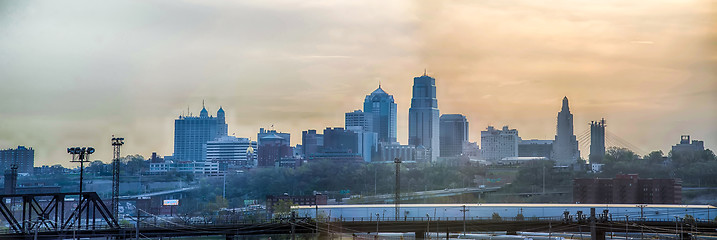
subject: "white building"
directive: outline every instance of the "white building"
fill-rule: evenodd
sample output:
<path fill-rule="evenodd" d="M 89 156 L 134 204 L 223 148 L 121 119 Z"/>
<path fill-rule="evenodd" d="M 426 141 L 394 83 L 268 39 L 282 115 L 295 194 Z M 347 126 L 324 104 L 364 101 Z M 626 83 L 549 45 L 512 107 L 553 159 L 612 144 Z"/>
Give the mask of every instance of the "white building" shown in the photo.
<path fill-rule="evenodd" d="M 162 163 L 150 163 L 150 167 L 149 174 L 161 174 L 170 172 L 191 173 L 198 175 L 217 175 L 221 173 L 219 169 L 219 163 L 209 162 L 190 162 L 192 161 L 174 162 L 166 161 Z"/>
<path fill-rule="evenodd" d="M 481 131 L 481 155 L 483 159 L 491 161 L 497 161 L 507 157 L 518 157 L 518 143 L 520 142 L 520 138 L 516 129 L 509 129 L 508 126 L 504 126 L 501 130 L 496 129 L 492 126 L 488 126 L 487 131 Z"/>
<path fill-rule="evenodd" d="M 257 159 L 257 142 L 246 138 L 239 138 L 232 136 L 225 136 L 206 143 L 204 149 L 204 157 L 205 161 L 243 167 L 254 167 L 254 160 Z"/>

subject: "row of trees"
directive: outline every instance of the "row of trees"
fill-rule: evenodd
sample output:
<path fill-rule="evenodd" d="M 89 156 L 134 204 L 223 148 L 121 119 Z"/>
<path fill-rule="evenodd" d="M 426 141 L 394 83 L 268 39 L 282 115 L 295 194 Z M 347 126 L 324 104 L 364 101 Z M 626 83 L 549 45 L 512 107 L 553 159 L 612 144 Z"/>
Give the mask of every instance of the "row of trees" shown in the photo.
<path fill-rule="evenodd" d="M 609 148 L 606 152 L 604 163 L 603 172 L 594 175 L 597 177 L 613 177 L 617 174 L 624 173 L 636 173 L 645 178 L 680 178 L 683 182 L 683 186 L 717 186 L 717 158 L 711 150 L 707 150 L 696 152 L 670 152 L 667 156 L 661 151 L 654 151 L 644 156 L 641 156 L 625 148 Z"/>
<path fill-rule="evenodd" d="M 381 164 L 339 163 L 332 161 L 314 161 L 295 169 L 287 168 L 268 168 L 254 169 L 243 174 L 229 175 L 225 178 L 206 178 L 199 181 L 200 188 L 191 193 L 184 203 L 186 211 L 208 210 L 209 204 L 216 203 L 216 198 L 224 193 L 227 200 L 227 206 L 234 207 L 244 206 L 243 201 L 249 199 L 263 201 L 267 195 L 279 195 L 285 193 L 293 195 L 311 195 L 315 191 L 326 193 L 332 198 L 348 197 L 348 195 L 363 195 L 386 194 L 394 192 L 395 174 L 395 164 Z M 457 167 L 434 164 L 403 164 L 401 171 L 402 192 L 408 192 L 472 186 L 475 175 L 485 175 L 485 169 L 476 167 Z"/>

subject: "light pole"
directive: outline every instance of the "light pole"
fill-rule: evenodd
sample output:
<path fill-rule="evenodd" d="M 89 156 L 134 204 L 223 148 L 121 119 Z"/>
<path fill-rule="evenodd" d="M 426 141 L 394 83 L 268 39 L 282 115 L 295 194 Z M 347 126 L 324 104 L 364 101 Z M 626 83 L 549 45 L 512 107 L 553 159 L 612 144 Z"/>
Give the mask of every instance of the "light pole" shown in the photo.
<path fill-rule="evenodd" d="M 426 212 L 427 221 L 428 219 L 427 224 L 427 228 L 426 235 L 427 233 L 429 240 L 430 238 L 430 215 L 427 213 Z"/>
<path fill-rule="evenodd" d="M 470 210 L 466 209 L 466 205 L 463 205 L 462 207 L 463 209 L 459 211 L 463 212 L 463 235 L 465 238 L 466 230 L 466 212 Z"/>
<path fill-rule="evenodd" d="M 379 214 L 377 212 L 376 214 L 377 218 L 376 222 L 377 220 L 376 225 L 376 234 L 378 237 L 379 233 L 379 220 L 380 222 L 379 218 Z"/>
<path fill-rule="evenodd" d="M 89 162 L 89 155 L 95 152 L 95 149 L 92 147 L 70 147 L 72 148 L 67 148 L 67 152 L 72 155 L 72 159 L 70 162 L 80 162 L 80 178 L 78 204 L 78 209 L 82 210 L 83 197 L 82 199 L 83 187 L 83 174 L 84 162 Z M 78 222 L 77 227 L 79 230 L 81 227 L 81 218 L 78 212 L 77 219 Z"/>
<path fill-rule="evenodd" d="M 628 239 L 628 234 L 629 232 L 628 228 L 629 216 L 627 215 L 625 215 L 626 219 L 626 224 L 625 228 L 626 230 L 625 235 L 626 233 L 625 238 L 626 239 Z"/>

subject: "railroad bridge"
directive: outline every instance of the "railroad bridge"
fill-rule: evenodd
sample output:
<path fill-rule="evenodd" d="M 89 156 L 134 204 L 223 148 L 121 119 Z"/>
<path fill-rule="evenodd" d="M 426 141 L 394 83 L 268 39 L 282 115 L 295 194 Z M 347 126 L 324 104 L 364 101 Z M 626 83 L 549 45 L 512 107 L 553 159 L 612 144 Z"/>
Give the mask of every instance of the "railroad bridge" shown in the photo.
<path fill-rule="evenodd" d="M 141 221 L 133 226 L 121 226 L 110 212 L 103 201 L 93 192 L 78 193 L 29 194 L 19 195 L 0 195 L 0 213 L 8 229 L 0 234 L 0 239 L 47 239 L 104 237 L 118 239 L 175 237 L 182 236 L 225 236 L 228 240 L 241 235 L 290 234 L 317 234 L 324 239 L 336 234 L 416 233 L 416 238 L 424 238 L 427 234 L 452 237 L 467 232 L 504 232 L 511 234 L 526 232 L 565 233 L 565 232 L 590 233 L 592 239 L 605 239 L 606 233 L 613 232 L 651 234 L 662 234 L 676 238 L 687 239 L 694 235 L 717 236 L 717 222 L 711 220 L 667 218 L 612 218 L 605 211 L 601 214 L 595 212 L 596 208 L 591 208 L 590 214 L 582 214 L 572 215 L 567 212 L 561 217 L 467 217 L 411 217 L 405 216 L 396 218 L 370 214 L 361 217 L 301 216 L 296 212 L 289 217 L 248 221 L 233 221 L 229 219 L 209 222 Z M 82 197 L 72 200 L 71 196 Z"/>

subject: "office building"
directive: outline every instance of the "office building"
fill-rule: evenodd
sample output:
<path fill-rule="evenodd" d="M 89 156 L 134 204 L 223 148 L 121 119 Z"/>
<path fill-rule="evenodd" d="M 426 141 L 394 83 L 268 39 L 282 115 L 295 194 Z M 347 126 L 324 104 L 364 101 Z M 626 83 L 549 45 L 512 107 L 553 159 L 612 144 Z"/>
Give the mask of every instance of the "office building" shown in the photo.
<path fill-rule="evenodd" d="M 520 139 L 518 146 L 518 157 L 543 157 L 546 159 L 550 159 L 552 154 L 553 146 L 553 140 L 540 140 L 534 139 L 528 140 L 524 140 Z"/>
<path fill-rule="evenodd" d="M 591 121 L 590 125 L 591 129 L 591 136 L 590 149 L 589 162 L 592 164 L 598 164 L 602 163 L 605 156 L 605 120 L 604 118 L 599 121 Z"/>
<path fill-rule="evenodd" d="M 232 136 L 224 136 L 212 141 L 207 142 L 205 150 L 205 161 L 220 163 L 220 165 L 234 166 L 239 167 L 254 167 L 254 162 L 257 158 L 257 154 L 255 150 L 257 147 L 257 142 L 246 138 L 239 138 Z"/>
<path fill-rule="evenodd" d="M 395 158 L 398 158 L 404 162 L 416 162 L 416 147 L 412 145 L 402 145 L 396 142 L 397 143 L 379 143 L 379 156 L 376 161 L 384 161 L 393 162 Z"/>
<path fill-rule="evenodd" d="M 599 178 L 573 179 L 573 202 L 584 204 L 682 204 L 682 192 L 681 181 L 678 179 L 640 179 L 637 174 L 621 174 L 613 178 Z"/>
<path fill-rule="evenodd" d="M 21 173 L 30 174 L 34 173 L 34 149 L 23 146 L 19 146 L 15 149 L 10 149 L 0 150 L 0 166 L 4 172 L 4 170 L 10 170 L 13 164 L 17 166 L 17 173 Z"/>
<path fill-rule="evenodd" d="M 395 104 L 393 96 L 385 92 L 379 84 L 379 87 L 369 95 L 365 96 L 364 107 L 364 113 L 370 115 L 373 119 L 370 124 L 372 125 L 372 129 L 363 129 L 366 131 L 372 131 L 378 133 L 379 142 L 397 142 L 397 105 Z"/>
<path fill-rule="evenodd" d="M 567 166 L 576 163 L 580 156 L 580 152 L 578 149 L 578 144 L 575 134 L 574 136 L 573 120 L 573 116 L 570 112 L 568 101 L 567 97 L 564 97 L 562 103 L 562 107 L 557 117 L 557 132 L 553 146 L 553 150 L 552 159 L 555 160 L 557 165 L 562 166 Z"/>
<path fill-rule="evenodd" d="M 181 116 L 175 120 L 174 145 L 174 154 L 170 159 L 177 161 L 204 161 L 203 151 L 204 146 L 207 142 L 212 141 L 220 137 L 227 136 L 227 127 L 224 110 L 220 107 L 217 113 L 217 117 L 209 116 L 205 107 L 203 107 L 199 117 L 191 116 Z"/>
<path fill-rule="evenodd" d="M 321 151 L 324 145 L 324 134 L 318 134 L 316 130 L 310 129 L 302 132 L 302 154 L 304 158 L 308 158 L 310 155 L 318 153 Z"/>
<path fill-rule="evenodd" d="M 507 126 L 505 126 L 500 130 L 496 129 L 492 126 L 489 126 L 485 131 L 481 131 L 481 155 L 483 159 L 491 161 L 497 161 L 507 157 L 518 157 L 518 145 L 520 138 L 516 129 L 511 129 Z"/>
<path fill-rule="evenodd" d="M 424 73 L 424 75 L 419 77 L 414 77 L 413 94 L 411 102 L 411 106 L 409 110 L 409 145 L 413 145 L 417 147 L 422 146 L 430 152 L 430 161 L 435 161 L 440 152 L 439 135 L 440 128 L 439 123 L 439 112 L 436 94 L 436 90 L 435 79 L 428 76 Z"/>
<path fill-rule="evenodd" d="M 311 159 L 315 159 L 320 156 L 324 158 L 329 157 L 335 159 L 345 155 L 347 159 L 354 159 L 358 156 L 365 162 L 371 162 L 374 154 L 377 150 L 378 134 L 374 132 L 367 132 L 362 130 L 361 127 L 352 127 L 351 129 L 337 128 L 326 128 L 324 131 L 324 145 L 321 154 L 317 154 Z"/>
<path fill-rule="evenodd" d="M 276 134 L 269 135 L 265 135 L 259 139 L 258 150 L 258 167 L 271 167 L 275 166 L 275 163 L 279 161 L 283 158 L 291 157 L 293 155 L 293 151 L 291 148 L 287 139 Z"/>
<path fill-rule="evenodd" d="M 360 127 L 363 131 L 374 132 L 373 127 L 373 114 L 361 111 L 362 110 L 356 110 L 352 112 L 347 112 L 345 115 L 345 128 L 347 129 L 351 127 Z"/>
<path fill-rule="evenodd" d="M 704 151 L 704 142 L 702 141 L 694 140 L 690 140 L 690 136 L 688 135 L 682 135 L 681 138 L 680 143 L 676 145 L 672 146 L 672 150 L 673 154 L 688 153 L 699 153 L 703 151 Z"/>
<path fill-rule="evenodd" d="M 443 114 L 440 118 L 440 157 L 454 157 L 462 155 L 464 146 L 468 141 L 469 133 L 469 128 L 467 118 L 460 114 Z"/>

